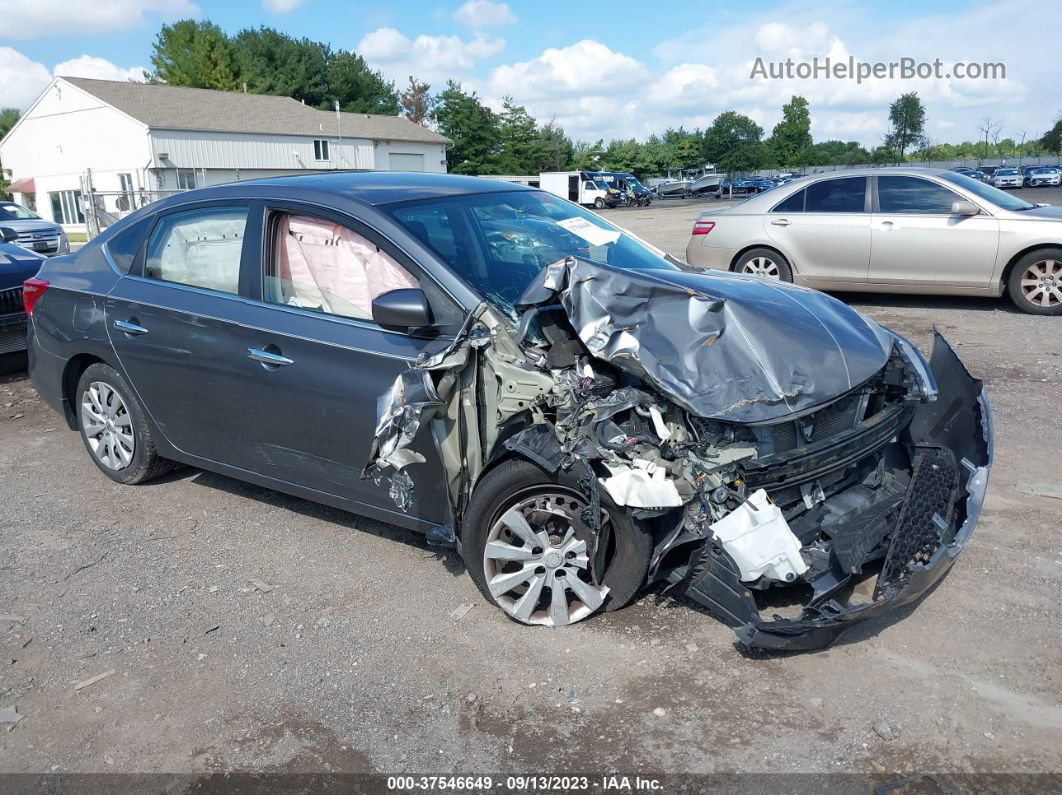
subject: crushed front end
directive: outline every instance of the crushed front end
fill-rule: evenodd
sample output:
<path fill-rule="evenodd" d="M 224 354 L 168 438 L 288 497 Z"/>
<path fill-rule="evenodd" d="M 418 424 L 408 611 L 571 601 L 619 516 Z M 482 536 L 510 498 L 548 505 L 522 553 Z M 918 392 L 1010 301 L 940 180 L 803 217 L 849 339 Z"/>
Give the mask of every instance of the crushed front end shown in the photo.
<path fill-rule="evenodd" d="M 522 456 L 547 473 L 574 472 L 588 506 L 583 515 L 594 586 L 611 539 L 599 519 L 603 501 L 628 512 L 654 541 L 648 579 L 690 598 L 733 628 L 748 647 L 800 650 L 822 648 L 850 626 L 920 597 L 943 576 L 971 534 L 984 498 L 992 455 L 991 414 L 982 389 L 939 334 L 929 363 L 905 340 L 822 293 L 756 279 L 672 271 L 628 271 L 570 257 L 546 266 L 516 304 L 520 326 L 516 329 L 484 304 L 449 350 L 404 375 L 380 402 L 380 425 L 365 476 L 387 483 L 398 506 L 408 509 L 415 482 L 405 468 L 421 460 L 407 448 L 422 423 L 429 423 L 447 471 L 454 527 L 458 529 L 482 472 L 507 456 Z"/>

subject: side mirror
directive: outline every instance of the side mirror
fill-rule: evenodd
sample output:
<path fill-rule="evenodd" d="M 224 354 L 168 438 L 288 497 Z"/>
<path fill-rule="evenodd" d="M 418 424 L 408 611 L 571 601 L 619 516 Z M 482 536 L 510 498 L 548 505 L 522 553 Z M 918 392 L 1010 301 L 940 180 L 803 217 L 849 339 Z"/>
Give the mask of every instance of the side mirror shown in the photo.
<path fill-rule="evenodd" d="M 964 216 L 974 216 L 980 214 L 980 210 L 974 203 L 967 201 L 957 201 L 952 204 L 951 210 L 952 214 Z"/>
<path fill-rule="evenodd" d="M 9 227 L 0 227 L 0 242 L 6 243 L 15 242 L 18 238 L 18 233 Z"/>
<path fill-rule="evenodd" d="M 379 295 L 373 300 L 371 307 L 373 319 L 377 324 L 386 329 L 405 332 L 430 325 L 432 321 L 431 311 L 425 293 L 419 288 L 395 289 Z"/>

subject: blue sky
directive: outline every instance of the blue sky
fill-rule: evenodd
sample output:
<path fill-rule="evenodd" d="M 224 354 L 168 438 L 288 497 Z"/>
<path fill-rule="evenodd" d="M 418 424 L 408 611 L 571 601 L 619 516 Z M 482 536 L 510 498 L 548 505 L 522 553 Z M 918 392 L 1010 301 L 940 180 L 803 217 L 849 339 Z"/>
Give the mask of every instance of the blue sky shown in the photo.
<path fill-rule="evenodd" d="M 482 0 L 355 2 L 348 0 L 92 0 L 6 0 L 0 15 L 0 105 L 27 106 L 54 73 L 128 80 L 150 65 L 151 43 L 161 23 L 185 17 L 209 18 L 231 33 L 248 26 L 270 25 L 293 35 L 328 41 L 335 49 L 353 49 L 400 84 L 412 73 L 438 87 L 450 76 L 476 91 L 493 107 L 510 94 L 541 120 L 555 118 L 577 139 L 642 137 L 669 126 L 704 127 L 721 111 L 731 109 L 746 113 L 770 131 L 791 93 L 810 99 L 814 137 L 852 139 L 876 146 L 885 130 L 888 103 L 900 93 L 916 89 L 927 105 L 929 137 L 937 141 L 973 139 L 986 115 L 1001 123 L 1004 137 L 1039 136 L 1062 111 L 1053 54 L 1028 45 L 1034 30 L 1062 31 L 1062 4 L 1015 0 L 1006 4 L 965 0 L 880 3 L 839 0 L 781 0 L 740 3 L 570 0 L 566 3 Z M 922 61 L 1004 62 L 1006 79 L 876 79 L 860 84 L 850 80 L 801 79 L 765 81 L 748 76 L 757 56 L 769 61 L 825 59 L 891 62 L 907 56 Z"/>

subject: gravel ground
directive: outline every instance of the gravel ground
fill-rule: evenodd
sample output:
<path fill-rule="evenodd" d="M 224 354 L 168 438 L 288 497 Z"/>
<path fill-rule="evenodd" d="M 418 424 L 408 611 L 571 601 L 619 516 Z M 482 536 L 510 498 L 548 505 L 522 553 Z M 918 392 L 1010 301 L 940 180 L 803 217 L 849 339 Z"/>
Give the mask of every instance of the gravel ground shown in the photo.
<path fill-rule="evenodd" d="M 935 324 L 948 336 L 973 372 L 985 379 L 995 412 L 998 454 L 980 527 L 951 573 L 929 599 L 888 619 L 860 626 L 829 651 L 766 657 L 741 653 L 729 628 L 654 590 L 623 611 L 564 630 L 523 629 L 484 603 L 453 552 L 432 548 L 403 531 L 209 473 L 186 469 L 147 486 L 118 487 L 95 470 L 76 435 L 39 402 L 23 371 L 0 377 L 0 649 L 0 708 L 17 707 L 20 722 L 0 725 L 0 772 L 250 771 L 692 773 L 741 771 L 892 776 L 917 772 L 1062 772 L 1062 652 L 1059 595 L 1062 578 L 1061 500 L 1025 493 L 1034 483 L 1060 487 L 1062 342 L 1057 319 L 1022 316 L 1003 300 L 847 295 L 844 300 L 904 333 L 925 350 Z M 607 215 L 680 256 L 698 204 L 671 202 Z"/>

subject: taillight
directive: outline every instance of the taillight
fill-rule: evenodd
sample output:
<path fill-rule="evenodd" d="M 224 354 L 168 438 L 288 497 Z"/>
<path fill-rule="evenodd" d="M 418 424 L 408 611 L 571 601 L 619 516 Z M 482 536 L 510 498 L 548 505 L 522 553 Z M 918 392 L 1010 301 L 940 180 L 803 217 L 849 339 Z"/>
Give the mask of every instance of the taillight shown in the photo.
<path fill-rule="evenodd" d="M 696 220 L 693 227 L 692 233 L 694 236 L 701 235 L 708 235 L 714 228 L 716 222 L 712 221 Z"/>
<path fill-rule="evenodd" d="M 35 304 L 45 292 L 49 286 L 49 282 L 45 280 L 37 278 L 29 278 L 23 284 L 23 303 L 24 309 L 27 315 L 31 315 Z"/>

